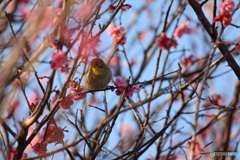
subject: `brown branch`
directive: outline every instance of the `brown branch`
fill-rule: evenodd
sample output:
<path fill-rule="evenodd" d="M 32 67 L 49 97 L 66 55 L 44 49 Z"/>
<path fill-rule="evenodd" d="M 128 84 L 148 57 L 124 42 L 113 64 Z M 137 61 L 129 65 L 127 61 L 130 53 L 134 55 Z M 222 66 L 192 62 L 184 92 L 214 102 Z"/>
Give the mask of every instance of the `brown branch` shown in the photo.
<path fill-rule="evenodd" d="M 195 12 L 199 20 L 209 35 L 213 42 L 214 44 L 217 40 L 217 32 L 215 28 L 213 32 L 211 28 L 212 25 L 209 22 L 207 18 L 205 16 L 202 10 L 200 5 L 194 0 L 189 0 L 189 3 Z M 221 52 L 225 59 L 228 63 L 229 66 L 231 67 L 235 74 L 238 78 L 240 81 L 240 68 L 238 64 L 237 64 L 235 60 L 230 53 L 226 45 L 224 44 L 219 44 L 217 47 Z M 220 40 L 219 40 L 220 42 L 222 41 Z"/>

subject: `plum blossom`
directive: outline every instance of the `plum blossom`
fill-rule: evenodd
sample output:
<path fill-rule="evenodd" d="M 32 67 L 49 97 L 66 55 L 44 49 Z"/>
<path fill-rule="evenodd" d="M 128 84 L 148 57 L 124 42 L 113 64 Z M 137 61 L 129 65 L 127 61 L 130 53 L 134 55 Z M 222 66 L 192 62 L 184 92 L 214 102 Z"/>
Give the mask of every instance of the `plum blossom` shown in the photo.
<path fill-rule="evenodd" d="M 55 70 L 59 69 L 60 68 L 61 68 L 61 72 L 66 72 L 68 71 L 68 67 L 69 63 L 70 62 L 65 54 L 65 53 L 60 50 L 58 51 L 59 52 L 53 53 L 52 57 L 51 68 Z"/>
<path fill-rule="evenodd" d="M 47 143 L 41 140 L 38 141 L 40 142 L 37 142 L 34 146 L 33 144 L 32 148 L 34 152 L 34 153 L 39 154 L 43 154 L 47 152 Z"/>
<path fill-rule="evenodd" d="M 191 33 L 191 29 L 189 27 L 188 29 L 189 21 L 187 21 L 185 25 L 183 22 L 182 22 L 180 26 L 179 25 L 173 34 L 173 35 L 176 39 L 177 37 L 181 38 L 183 34 L 187 34 Z"/>
<path fill-rule="evenodd" d="M 204 147 L 199 143 L 200 142 L 196 140 L 195 142 L 194 149 L 194 155 L 196 159 L 201 157 L 201 152 L 205 151 L 204 150 Z M 192 140 L 188 141 L 186 145 L 189 150 L 192 142 L 190 141 Z"/>
<path fill-rule="evenodd" d="M 68 96 L 63 98 L 61 102 L 59 104 L 60 107 L 64 109 L 68 109 L 74 104 L 73 97 L 72 95 L 68 95 Z M 53 106 L 58 98 L 58 92 L 57 94 L 53 96 L 52 101 L 51 102 Z"/>
<path fill-rule="evenodd" d="M 132 97 L 134 92 L 140 92 L 140 90 L 139 86 L 135 85 L 129 86 L 129 88 L 127 82 L 127 81 L 125 77 L 121 78 L 123 77 L 118 76 L 114 83 L 114 84 L 118 89 L 115 91 L 117 95 L 119 95 L 124 92 L 127 87 L 128 87 L 127 91 L 126 95 Z"/>
<path fill-rule="evenodd" d="M 161 34 L 160 32 L 160 36 L 161 37 L 157 38 L 156 42 L 157 41 L 159 48 L 164 49 L 170 49 L 170 47 L 172 47 L 176 48 L 177 44 L 177 42 L 176 41 L 169 38 L 166 34 L 162 32 Z"/>
<path fill-rule="evenodd" d="M 193 55 L 189 55 L 188 57 L 180 61 L 180 63 L 184 66 L 190 66 L 194 64 L 193 57 Z"/>
<path fill-rule="evenodd" d="M 239 52 L 237 53 L 240 53 L 240 41 L 238 42 L 237 42 L 235 46 L 235 50 Z"/>
<path fill-rule="evenodd" d="M 130 4 L 124 4 L 126 5 L 122 5 L 120 9 L 122 14 L 124 12 L 126 11 L 132 7 Z M 113 13 L 117 6 L 115 6 L 111 5 L 110 8 L 111 15 Z"/>
<path fill-rule="evenodd" d="M 14 158 L 14 154 L 17 148 L 13 147 L 15 148 L 12 148 L 10 160 L 13 160 Z M 24 159 L 28 157 L 29 156 L 25 153 L 23 153 L 21 157 L 21 159 Z"/>
<path fill-rule="evenodd" d="M 220 4 L 220 14 L 223 15 L 227 14 L 233 11 L 234 9 L 234 7 L 235 3 L 231 0 L 226 0 L 226 1 Z"/>
<path fill-rule="evenodd" d="M 48 126 L 48 127 L 43 128 L 42 134 L 41 138 L 43 142 L 44 140 L 44 142 L 49 144 L 50 143 L 60 143 L 61 141 L 64 137 L 64 129 L 63 129 L 59 127 L 58 129 L 52 124 Z M 46 128 L 47 128 L 47 132 L 46 129 Z"/>
<path fill-rule="evenodd" d="M 81 86 L 77 86 L 70 89 L 69 94 L 70 95 L 73 97 L 73 100 L 80 100 L 85 98 L 86 97 L 86 93 L 79 94 L 75 95 L 77 91 L 78 92 L 82 92 L 87 91 L 87 88 L 83 85 L 79 85 Z"/>
<path fill-rule="evenodd" d="M 222 26 L 226 27 L 231 24 L 232 19 L 232 15 L 231 12 L 233 11 L 235 3 L 234 5 L 234 2 L 231 0 L 226 0 L 226 1 L 220 4 L 220 15 L 216 16 L 213 20 L 213 24 L 214 23 L 218 21 L 219 21 L 224 25 Z"/>
<path fill-rule="evenodd" d="M 118 27 L 114 27 L 114 26 L 113 22 L 108 28 L 109 34 L 111 35 L 112 39 L 112 46 L 119 44 L 122 45 L 126 44 L 126 37 L 124 35 L 125 28 L 120 26 Z"/>

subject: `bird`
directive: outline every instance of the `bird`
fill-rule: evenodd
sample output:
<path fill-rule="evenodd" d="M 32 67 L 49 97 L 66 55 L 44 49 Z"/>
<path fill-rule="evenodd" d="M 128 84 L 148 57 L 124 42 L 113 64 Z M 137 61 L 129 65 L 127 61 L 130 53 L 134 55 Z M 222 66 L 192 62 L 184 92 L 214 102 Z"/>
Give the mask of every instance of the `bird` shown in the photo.
<path fill-rule="evenodd" d="M 84 80 L 86 86 L 88 90 L 97 89 L 102 89 L 106 87 L 112 78 L 112 74 L 111 70 L 104 62 L 101 58 L 96 58 L 92 59 L 86 73 Z"/>

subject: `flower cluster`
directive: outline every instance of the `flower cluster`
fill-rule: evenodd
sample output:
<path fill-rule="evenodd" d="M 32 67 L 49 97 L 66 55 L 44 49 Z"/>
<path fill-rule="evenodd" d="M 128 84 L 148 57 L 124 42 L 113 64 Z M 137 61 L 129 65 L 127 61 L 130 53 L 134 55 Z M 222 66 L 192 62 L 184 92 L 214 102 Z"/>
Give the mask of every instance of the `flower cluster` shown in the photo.
<path fill-rule="evenodd" d="M 120 9 L 121 9 L 121 13 L 122 13 L 127 10 L 131 8 L 132 6 L 129 4 L 124 4 L 126 5 L 122 5 Z M 113 13 L 117 6 L 115 6 L 111 5 L 110 8 L 111 15 Z"/>
<path fill-rule="evenodd" d="M 111 24 L 108 29 L 110 36 L 111 34 L 112 40 L 112 46 L 119 44 L 122 45 L 126 44 L 126 37 L 124 35 L 125 28 L 120 26 L 119 27 L 115 27 L 113 26 L 115 25 Z"/>
<path fill-rule="evenodd" d="M 139 86 L 135 85 L 129 86 L 128 85 L 127 81 L 125 77 L 121 78 L 123 77 L 118 76 L 114 83 L 114 84 L 118 89 L 116 90 L 116 94 L 119 95 L 125 91 L 127 87 L 128 87 L 126 95 L 132 97 L 134 92 L 140 92 L 140 90 Z"/>
<path fill-rule="evenodd" d="M 216 21 L 220 21 L 223 25 L 225 27 L 226 27 L 231 24 L 232 19 L 232 15 L 231 12 L 233 11 L 235 3 L 231 0 L 226 0 L 226 1 L 220 4 L 220 15 L 219 15 L 213 19 L 213 23 L 218 22 Z"/>
<path fill-rule="evenodd" d="M 68 96 L 64 97 L 60 103 L 59 104 L 60 108 L 67 109 L 69 109 L 74 103 L 73 99 L 74 100 L 80 100 L 85 98 L 86 97 L 86 93 L 78 94 L 75 93 L 79 92 L 83 92 L 87 90 L 87 88 L 83 85 L 78 85 L 78 83 L 73 81 L 71 81 L 67 84 L 70 85 L 72 87 L 69 91 L 69 92 Z M 52 101 L 51 100 L 52 105 L 54 105 L 56 101 L 57 100 L 59 95 L 59 91 L 56 91 L 56 95 L 53 96 Z"/>
<path fill-rule="evenodd" d="M 68 72 L 68 68 L 69 62 L 70 62 L 65 54 L 65 53 L 60 50 L 58 52 L 54 53 L 53 53 L 52 57 L 51 68 L 55 70 L 59 69 L 60 67 L 61 71 L 62 72 Z"/>
<path fill-rule="evenodd" d="M 178 43 L 174 40 L 170 38 L 164 33 L 162 33 L 164 32 L 160 33 L 160 37 L 156 40 L 159 47 L 159 48 L 163 49 L 167 49 L 167 50 L 171 48 L 169 47 L 173 47 L 176 48 L 177 44 Z"/>
<path fill-rule="evenodd" d="M 70 89 L 69 94 L 69 95 L 73 97 L 72 99 L 75 100 L 80 100 L 85 98 L 86 97 L 86 93 L 79 94 L 75 94 L 78 92 L 82 92 L 87 91 L 87 88 L 83 85 L 78 86 L 80 85 L 77 85 L 77 86 Z"/>
<path fill-rule="evenodd" d="M 181 38 L 183 34 L 187 34 L 191 33 L 191 29 L 189 27 L 188 29 L 189 21 L 187 21 L 185 25 L 183 22 L 182 22 L 180 26 L 179 25 L 173 34 L 173 35 L 176 39 L 177 37 Z"/>
<path fill-rule="evenodd" d="M 59 127 L 58 129 L 52 124 L 51 124 L 47 127 L 49 128 L 44 127 L 41 135 L 41 138 L 36 144 L 32 146 L 32 148 L 34 152 L 34 153 L 39 154 L 43 154 L 47 152 L 47 145 L 51 143 L 55 143 L 57 144 L 61 142 L 61 141 L 64 137 L 64 129 L 63 129 Z"/>

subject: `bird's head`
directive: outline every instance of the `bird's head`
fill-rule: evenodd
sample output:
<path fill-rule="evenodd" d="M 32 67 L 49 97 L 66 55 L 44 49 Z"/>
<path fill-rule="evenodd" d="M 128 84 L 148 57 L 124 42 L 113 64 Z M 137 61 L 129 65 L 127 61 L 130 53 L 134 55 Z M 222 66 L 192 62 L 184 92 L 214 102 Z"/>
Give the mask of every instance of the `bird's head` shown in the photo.
<path fill-rule="evenodd" d="M 91 69 L 94 75 L 100 75 L 103 71 L 104 73 L 104 69 L 108 68 L 107 67 L 103 60 L 99 58 L 94 58 L 90 63 Z"/>

